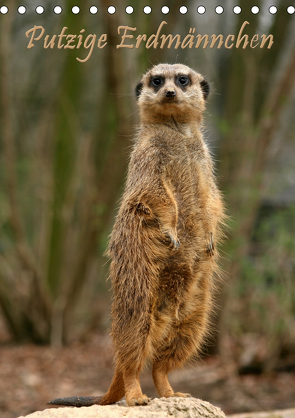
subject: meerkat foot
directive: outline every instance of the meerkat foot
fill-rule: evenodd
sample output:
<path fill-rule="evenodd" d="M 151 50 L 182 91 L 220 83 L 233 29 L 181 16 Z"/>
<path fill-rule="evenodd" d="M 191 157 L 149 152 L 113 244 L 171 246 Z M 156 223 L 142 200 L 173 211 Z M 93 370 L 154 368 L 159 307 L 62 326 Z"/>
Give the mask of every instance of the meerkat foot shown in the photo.
<path fill-rule="evenodd" d="M 188 393 L 176 392 L 171 396 L 176 397 L 182 397 L 186 398 L 187 397 L 191 397 L 192 395 Z"/>
<path fill-rule="evenodd" d="M 149 398 L 143 394 L 141 389 L 139 379 L 140 365 L 132 370 L 126 370 L 124 373 L 124 378 L 125 396 L 128 406 L 147 405 L 149 402 Z"/>
<path fill-rule="evenodd" d="M 132 398 L 128 400 L 126 399 L 128 406 L 134 406 L 147 405 L 151 399 L 147 397 L 147 396 L 143 394 L 143 395 L 136 398 Z"/>
<path fill-rule="evenodd" d="M 191 397 L 192 395 L 188 393 L 176 392 L 171 391 L 167 391 L 167 392 L 162 394 L 161 396 L 166 398 L 175 397 Z"/>

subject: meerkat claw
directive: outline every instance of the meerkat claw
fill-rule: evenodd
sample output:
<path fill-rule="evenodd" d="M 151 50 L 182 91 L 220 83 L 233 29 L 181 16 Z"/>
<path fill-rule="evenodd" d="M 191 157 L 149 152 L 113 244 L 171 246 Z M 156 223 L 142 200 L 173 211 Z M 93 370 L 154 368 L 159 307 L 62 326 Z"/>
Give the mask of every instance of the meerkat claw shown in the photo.
<path fill-rule="evenodd" d="M 171 242 L 176 250 L 178 250 L 180 246 L 180 243 L 178 238 L 175 239 L 172 234 L 168 233 L 169 239 L 170 237 Z"/>
<path fill-rule="evenodd" d="M 213 256 L 214 254 L 214 246 L 213 235 L 211 231 L 210 236 L 210 240 L 208 245 L 207 243 L 207 247 L 206 251 L 208 255 Z"/>
<path fill-rule="evenodd" d="M 127 402 L 129 406 L 139 406 L 148 405 L 151 399 L 149 398 L 145 395 L 142 396 L 138 398 L 133 398 Z"/>

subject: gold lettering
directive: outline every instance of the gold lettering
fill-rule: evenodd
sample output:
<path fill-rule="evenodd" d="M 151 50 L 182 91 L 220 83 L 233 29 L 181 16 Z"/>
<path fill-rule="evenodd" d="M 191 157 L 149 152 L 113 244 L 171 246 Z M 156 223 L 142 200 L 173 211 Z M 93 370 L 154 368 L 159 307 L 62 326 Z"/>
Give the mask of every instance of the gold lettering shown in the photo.
<path fill-rule="evenodd" d="M 254 48 L 258 46 L 260 44 L 256 41 L 258 41 L 258 34 L 255 34 L 252 38 L 250 43 L 250 47 L 254 49 Z M 253 43 L 256 42 L 256 43 L 254 46 Z"/>
<path fill-rule="evenodd" d="M 34 39 L 36 41 L 40 40 L 43 35 L 44 35 L 45 29 L 41 26 L 36 26 L 36 25 L 31 29 L 29 30 L 25 33 L 27 38 L 31 32 L 33 32 L 31 38 L 27 47 L 29 49 L 33 47 L 34 47 L 34 42 L 33 44 Z M 35 38 L 36 29 L 37 30 L 41 30 L 41 32 L 39 36 Z"/>
<path fill-rule="evenodd" d="M 56 35 L 53 35 L 49 43 L 48 44 L 49 35 L 46 35 L 44 41 L 44 48 L 46 49 L 50 46 L 51 49 L 53 49 L 55 45 L 55 43 Z"/>
<path fill-rule="evenodd" d="M 68 29 L 67 27 L 63 27 L 62 31 L 61 32 L 58 36 L 59 40 L 58 42 L 58 46 L 56 46 L 60 49 L 63 48 L 64 44 L 60 43 L 62 42 L 62 38 L 67 36 L 63 34 L 65 33 L 64 32 Z"/>
<path fill-rule="evenodd" d="M 169 39 L 168 47 L 166 48 L 170 49 L 175 39 L 176 41 L 176 43 L 174 49 L 177 49 L 181 43 L 180 39 L 180 35 L 178 34 L 174 36 L 174 39 L 171 34 L 167 35 L 163 35 L 160 37 L 162 40 L 160 47 L 162 50 L 167 40 Z"/>
<path fill-rule="evenodd" d="M 202 36 L 199 34 L 196 36 L 197 40 L 196 47 L 194 48 L 199 48 L 199 47 L 201 43 L 203 39 L 204 41 L 204 43 L 203 48 L 204 50 L 207 46 L 209 42 L 209 38 L 207 34 Z"/>
<path fill-rule="evenodd" d="M 235 36 L 233 35 L 228 35 L 225 41 L 225 45 L 224 43 L 225 48 L 229 49 L 233 47 L 234 43 L 234 40 Z M 232 39 L 233 42 L 232 43 L 229 47 L 228 43 L 229 39 Z"/>
<path fill-rule="evenodd" d="M 82 43 L 82 41 L 83 35 L 80 35 L 85 32 L 85 29 L 84 29 L 80 30 L 80 32 L 81 34 L 77 36 L 79 37 L 78 38 L 79 40 L 76 48 L 79 49 L 81 47 Z"/>
<path fill-rule="evenodd" d="M 194 33 L 196 29 L 194 28 L 190 28 L 189 33 L 183 40 L 181 44 L 181 48 L 183 49 L 189 46 L 190 50 L 193 47 L 194 43 L 194 37 L 193 33 Z"/>
<path fill-rule="evenodd" d="M 71 43 L 73 43 L 76 37 L 76 35 L 73 35 L 69 34 L 68 36 L 67 34 L 66 41 L 67 39 L 67 43 L 64 48 L 65 49 L 74 49 L 75 47 L 75 45 L 71 45 Z"/>
<path fill-rule="evenodd" d="M 99 39 L 98 42 L 97 47 L 101 49 L 104 48 L 107 43 L 106 40 L 107 42 L 107 34 L 102 34 Z M 104 42 L 104 44 L 101 43 Z"/>
<path fill-rule="evenodd" d="M 213 48 L 218 39 L 219 39 L 219 42 L 217 48 L 220 49 L 222 44 L 223 44 L 223 35 L 221 35 L 221 34 L 217 36 L 214 33 L 211 37 L 212 39 L 211 43 L 210 48 Z"/>
<path fill-rule="evenodd" d="M 148 39 L 146 45 L 147 50 L 153 46 L 155 50 L 157 47 L 159 42 L 158 41 L 159 35 L 161 30 L 163 26 L 167 24 L 167 22 L 166 21 L 162 21 L 156 33 L 156 34 L 151 35 Z"/>
<path fill-rule="evenodd" d="M 120 45 L 116 45 L 116 47 L 117 49 L 122 47 L 129 48 L 133 48 L 133 44 L 124 44 L 125 39 L 128 38 L 132 39 L 133 37 L 133 35 L 127 35 L 127 31 L 129 30 L 136 31 L 137 28 L 135 26 L 135 28 L 127 26 L 119 26 L 118 29 L 118 33 L 120 36 L 120 32 L 122 28 L 124 31 L 124 33 L 123 33 Z"/>
<path fill-rule="evenodd" d="M 137 39 L 136 46 L 136 48 L 139 48 L 140 44 L 142 40 L 145 41 L 146 41 L 146 34 L 142 34 L 144 35 L 138 35 L 136 39 Z"/>
<path fill-rule="evenodd" d="M 245 49 L 249 42 L 248 41 L 248 35 L 246 35 L 246 34 L 241 37 L 243 31 L 246 25 L 250 23 L 247 21 L 245 21 L 242 25 L 239 32 L 236 43 L 236 48 L 240 48 L 239 47 L 243 39 L 244 41 L 243 49 Z"/>
<path fill-rule="evenodd" d="M 271 34 L 267 36 L 264 34 L 261 35 L 262 39 L 262 42 L 260 46 L 260 48 L 263 48 L 265 44 L 267 41 L 268 40 L 269 40 L 269 44 L 268 44 L 267 48 L 270 49 L 274 42 L 273 37 L 273 35 Z"/>
<path fill-rule="evenodd" d="M 86 62 L 90 57 L 93 51 L 94 46 L 96 41 L 96 35 L 94 34 L 95 35 L 89 34 L 91 35 L 88 35 L 84 42 L 84 48 L 88 49 L 89 48 L 90 48 L 89 52 L 87 56 L 84 60 L 77 58 L 76 59 L 80 62 Z M 88 40 L 89 40 L 91 39 L 90 43 L 88 45 Z"/>

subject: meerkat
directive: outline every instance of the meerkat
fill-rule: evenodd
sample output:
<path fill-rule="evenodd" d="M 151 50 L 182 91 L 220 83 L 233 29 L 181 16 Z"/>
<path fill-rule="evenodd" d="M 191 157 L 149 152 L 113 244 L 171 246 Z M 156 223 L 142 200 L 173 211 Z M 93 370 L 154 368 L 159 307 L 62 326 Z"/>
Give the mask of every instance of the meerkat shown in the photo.
<path fill-rule="evenodd" d="M 167 378 L 169 371 L 182 366 L 199 352 L 209 327 L 209 316 L 212 309 L 212 295 L 214 284 L 214 276 L 218 270 L 218 256 L 217 245 L 222 236 L 222 226 L 225 216 L 221 194 L 217 188 L 211 156 L 202 135 L 202 122 L 205 103 L 209 93 L 209 84 L 200 74 L 182 64 L 160 64 L 155 66 L 144 75 L 135 90 L 140 111 L 140 123 L 130 160 L 125 189 L 109 242 L 108 254 L 111 259 L 110 272 L 113 293 L 111 334 L 115 351 L 115 373 L 109 389 L 102 397 L 77 397 L 56 399 L 48 403 L 58 405 L 87 406 L 95 404 L 104 405 L 115 403 L 125 396 L 128 406 L 146 405 L 150 399 L 142 393 L 138 375 L 148 360 L 152 365 L 152 375 L 155 386 L 160 397 L 186 397 L 190 394 L 174 392 Z"/>

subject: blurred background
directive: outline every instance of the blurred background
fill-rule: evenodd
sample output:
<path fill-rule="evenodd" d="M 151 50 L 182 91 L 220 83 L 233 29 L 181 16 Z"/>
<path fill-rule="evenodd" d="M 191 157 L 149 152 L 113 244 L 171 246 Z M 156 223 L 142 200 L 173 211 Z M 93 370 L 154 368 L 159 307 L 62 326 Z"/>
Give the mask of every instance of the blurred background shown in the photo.
<path fill-rule="evenodd" d="M 112 352 L 108 332 L 111 295 L 107 281 L 108 261 L 103 256 L 123 189 L 130 150 L 139 118 L 133 89 L 143 73 L 158 62 L 183 63 L 203 74 L 211 84 L 212 90 L 205 115 L 205 136 L 215 161 L 218 180 L 230 216 L 228 238 L 221 249 L 224 274 L 219 286 L 211 339 L 199 364 L 171 374 L 171 381 L 176 390 L 186 391 L 220 406 L 227 413 L 295 407 L 295 90 L 295 16 L 286 12 L 290 0 L 255 0 L 261 11 L 255 16 L 248 0 L 223 0 L 224 14 L 215 14 L 216 0 L 203 2 L 207 12 L 201 16 L 196 10 L 201 3 L 194 1 L 171 0 L 85 1 L 81 5 L 75 0 L 58 1 L 64 11 L 59 15 L 53 14 L 53 1 L 28 0 L 22 3 L 28 8 L 24 15 L 17 14 L 18 1 L 1 2 L 9 7 L 9 13 L 0 16 L 0 416 L 10 418 L 45 408 L 45 401 L 58 396 L 101 394 L 107 389 L 112 373 Z M 186 36 L 191 28 L 196 28 L 195 34 L 237 34 L 244 20 L 250 22 L 244 32 L 251 38 L 255 34 L 274 34 L 273 48 L 208 48 L 177 49 L 115 48 L 121 42 L 116 30 L 119 25 L 138 27 L 134 35 L 155 33 L 162 20 L 168 22 L 160 33 Z M 88 61 L 81 64 L 75 57 L 85 58 L 88 52 L 84 48 L 74 49 L 43 48 L 44 37 L 29 50 L 25 32 L 35 25 L 43 25 L 46 35 L 58 34 L 65 25 L 68 33 L 77 34 L 85 28 L 85 35 L 106 33 L 108 45 L 102 49 L 95 47 Z M 150 376 L 147 371 L 141 378 L 147 395 L 156 396 Z M 117 8 L 113 16 L 106 12 L 110 3 Z M 46 10 L 38 16 L 34 8 L 41 4 Z M 243 11 L 236 16 L 231 9 L 239 4 Z M 98 13 L 93 15 L 88 11 L 91 5 L 98 6 Z M 182 15 L 178 9 L 185 4 L 190 12 Z M 75 4 L 81 7 L 77 16 L 70 11 Z M 145 5 L 151 6 L 152 13 L 147 15 L 142 12 Z M 135 8 L 130 16 L 124 11 L 129 4 Z M 160 11 L 165 4 L 171 11 L 166 16 Z M 273 15 L 269 12 L 270 5 L 276 5 L 277 13 Z"/>

